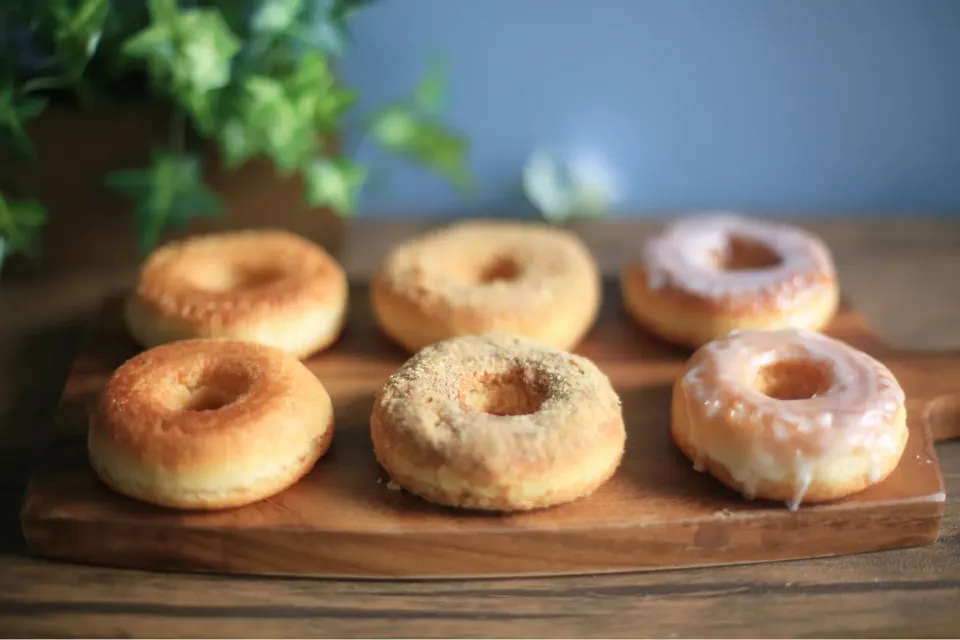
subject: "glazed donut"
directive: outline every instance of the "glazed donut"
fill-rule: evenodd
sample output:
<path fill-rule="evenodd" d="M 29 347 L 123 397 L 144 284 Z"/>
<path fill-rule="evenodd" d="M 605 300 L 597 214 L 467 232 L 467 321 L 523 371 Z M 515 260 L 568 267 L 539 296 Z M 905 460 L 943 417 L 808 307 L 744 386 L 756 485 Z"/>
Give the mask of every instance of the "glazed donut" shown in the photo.
<path fill-rule="evenodd" d="M 757 497 L 786 502 L 794 510 L 803 502 L 815 503 L 833 500 L 853 494 L 885 479 L 898 465 L 908 438 L 904 393 L 888 368 L 867 354 L 833 338 L 801 329 L 737 332 L 701 347 L 690 359 L 685 373 L 675 382 L 672 406 L 672 433 L 674 441 L 699 470 L 705 470 L 749 499 Z"/>
<path fill-rule="evenodd" d="M 281 230 L 247 230 L 198 236 L 163 246 L 153 252 L 141 268 L 134 293 L 126 301 L 126 321 L 130 334 L 146 348 L 183 339 L 207 337 L 238 338 L 281 348 L 301 358 L 327 347 L 336 340 L 345 322 L 348 288 L 344 271 L 324 249 L 300 236 Z"/>
<path fill-rule="evenodd" d="M 460 335 L 501 332 L 524 336 L 561 349 L 571 349 L 587 334 L 599 311 L 602 293 L 599 269 L 588 249 L 574 233 L 539 223 L 478 220 L 458 223 L 402 244 L 390 251 L 372 282 L 371 297 L 376 320 L 386 335 L 411 352 L 443 339 Z"/>
<path fill-rule="evenodd" d="M 636 323 L 668 341 L 695 348 L 711 340 L 723 337 L 732 330 L 769 330 L 791 327 L 820 331 L 835 316 L 839 302 L 839 286 L 831 253 L 824 242 L 808 232 L 786 224 L 754 220 L 732 214 L 712 214 L 678 220 L 645 244 L 639 261 L 627 265 L 622 272 L 622 291 L 625 307 Z"/>
<path fill-rule="evenodd" d="M 591 361 L 518 336 L 494 333 L 458 337 L 436 343 L 418 352 L 388 379 L 376 397 L 371 417 L 371 431 L 376 457 L 394 482 L 411 493 L 440 505 L 491 511 L 525 511 L 569 502 L 592 493 L 613 475 L 623 455 L 626 435 L 619 399 L 606 376 Z"/>
<path fill-rule="evenodd" d="M 323 385 L 297 358 L 277 348 L 231 339 L 198 339 L 167 344 L 142 352 L 119 367 L 107 382 L 92 413 L 88 435 L 88 456 L 93 470 L 109 488 L 129 497 L 164 507 L 192 510 L 213 510 L 239 506 L 269 497 L 292 485 L 309 472 L 329 447 L 335 430 L 331 401 Z"/>

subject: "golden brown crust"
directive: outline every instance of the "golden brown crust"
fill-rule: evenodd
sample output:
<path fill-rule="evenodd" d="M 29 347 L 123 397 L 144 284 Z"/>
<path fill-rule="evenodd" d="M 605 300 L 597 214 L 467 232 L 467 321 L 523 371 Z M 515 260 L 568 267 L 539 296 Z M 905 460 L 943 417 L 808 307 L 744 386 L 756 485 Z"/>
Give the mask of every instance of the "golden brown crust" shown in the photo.
<path fill-rule="evenodd" d="M 249 230 L 197 236 L 160 247 L 149 256 L 141 268 L 136 287 L 127 304 L 127 323 L 132 335 L 146 347 L 196 337 L 233 337 L 275 345 L 301 357 L 327 346 L 335 340 L 344 322 L 348 291 L 346 276 L 339 264 L 321 247 L 297 235 L 282 230 Z"/>
<path fill-rule="evenodd" d="M 108 485 L 126 495 L 161 505 L 188 508 L 222 508 L 269 496 L 299 479 L 328 449 L 334 432 L 331 400 L 320 381 L 296 358 L 276 348 L 231 339 L 199 339 L 168 344 L 140 353 L 119 367 L 107 383 L 93 412 L 88 439 L 92 466 Z"/>
<path fill-rule="evenodd" d="M 506 511 L 527 510 L 563 503 L 593 492 L 614 474 L 622 456 L 626 437 L 619 400 L 608 379 L 589 360 L 516 336 L 490 334 L 452 338 L 421 350 L 391 376 L 377 395 L 371 417 L 371 429 L 376 455 L 393 480 L 412 493 L 441 504 L 467 508 Z"/>
<path fill-rule="evenodd" d="M 585 245 L 573 233 L 544 224 L 477 220 L 454 224 L 392 248 L 372 281 L 371 300 L 378 323 L 388 336 L 411 351 L 448 337 L 496 331 L 529 337 L 561 349 L 572 349 L 589 330 L 599 310 L 602 292 L 599 269 Z"/>

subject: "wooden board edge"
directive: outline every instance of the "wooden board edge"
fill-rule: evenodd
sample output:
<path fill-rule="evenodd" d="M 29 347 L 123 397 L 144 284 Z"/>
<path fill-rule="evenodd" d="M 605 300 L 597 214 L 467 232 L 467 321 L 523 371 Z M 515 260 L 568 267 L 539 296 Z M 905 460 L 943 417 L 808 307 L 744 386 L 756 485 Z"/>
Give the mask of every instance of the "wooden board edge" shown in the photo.
<path fill-rule="evenodd" d="M 64 521 L 25 511 L 21 525 L 31 553 L 40 558 L 99 566 L 156 571 L 322 579 L 413 580 L 483 579 L 616 574 L 800 560 L 918 547 L 936 542 L 947 501 L 944 491 L 922 498 L 864 505 L 857 521 L 864 523 L 859 536 L 840 530 L 833 539 L 842 542 L 829 552 L 803 552 L 812 532 L 826 527 L 830 508 L 811 509 L 799 525 L 770 529 L 770 546 L 748 545 L 739 553 L 722 552 L 731 557 L 720 562 L 703 554 L 715 553 L 727 534 L 713 521 L 671 523 L 661 526 L 612 526 L 573 531 L 482 532 L 459 534 L 436 532 L 418 535 L 414 545 L 390 533 L 361 535 L 350 532 L 317 533 L 296 530 L 177 529 L 179 553 L 171 556 L 165 527 L 127 523 L 111 526 L 126 531 L 117 537 L 112 556 L 104 561 L 102 545 L 95 541 L 99 522 Z M 337 566 L 343 556 L 372 558 L 372 564 L 361 567 Z M 660 544 L 660 553 L 651 553 L 651 544 Z M 882 517 L 883 527 L 870 526 Z M 285 564 L 276 564 L 276 557 L 286 558 Z M 344 554 L 344 546 L 354 546 L 354 550 Z M 762 516 L 741 520 L 755 520 L 759 526 Z M 762 525 L 758 535 L 766 535 Z M 363 554 L 356 547 L 367 547 Z"/>

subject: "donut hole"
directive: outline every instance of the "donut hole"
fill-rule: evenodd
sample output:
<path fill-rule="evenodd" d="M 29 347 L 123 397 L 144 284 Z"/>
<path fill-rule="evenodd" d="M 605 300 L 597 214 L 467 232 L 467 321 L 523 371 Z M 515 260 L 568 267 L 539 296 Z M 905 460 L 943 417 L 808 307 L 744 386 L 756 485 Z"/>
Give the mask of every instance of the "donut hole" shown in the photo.
<path fill-rule="evenodd" d="M 284 278 L 286 275 L 285 271 L 275 266 L 257 266 L 253 267 L 245 267 L 233 270 L 232 275 L 233 276 L 232 285 L 232 289 L 251 289 L 264 287 L 272 284 Z"/>
<path fill-rule="evenodd" d="M 729 237 L 721 248 L 715 253 L 714 260 L 716 269 L 720 271 L 740 271 L 761 270 L 776 267 L 782 263 L 782 257 L 768 245 L 755 239 L 734 235 Z"/>
<path fill-rule="evenodd" d="M 242 373 L 214 367 L 201 372 L 198 376 L 182 381 L 174 386 L 166 404 L 172 411 L 193 412 L 218 411 L 232 404 L 248 393 L 251 387 L 250 377 Z"/>
<path fill-rule="evenodd" d="M 477 281 L 482 284 L 491 284 L 497 282 L 508 282 L 518 279 L 522 272 L 520 264 L 513 258 L 506 256 L 500 256 L 482 265 L 477 274 Z"/>
<path fill-rule="evenodd" d="M 761 393 L 776 400 L 803 400 L 810 399 L 823 395 L 830 389 L 832 382 L 829 366 L 825 363 L 813 360 L 785 360 L 774 362 L 765 366 L 758 371 L 754 386 Z"/>
<path fill-rule="evenodd" d="M 258 264 L 239 264 L 227 268 L 215 267 L 205 270 L 197 268 L 191 276 L 194 286 L 204 291 L 216 293 L 234 292 L 260 289 L 271 285 L 285 278 L 287 273 L 282 269 L 274 265 Z"/>
<path fill-rule="evenodd" d="M 466 408 L 497 416 L 512 416 L 533 414 L 539 410 L 545 399 L 545 395 L 539 385 L 532 384 L 519 369 L 500 373 L 487 373 L 474 376 L 464 381 L 461 390 L 461 404 Z"/>
<path fill-rule="evenodd" d="M 215 387 L 205 386 L 188 390 L 186 400 L 181 408 L 182 411 L 214 411 L 225 407 L 232 403 L 236 398 L 236 396 L 223 389 Z"/>

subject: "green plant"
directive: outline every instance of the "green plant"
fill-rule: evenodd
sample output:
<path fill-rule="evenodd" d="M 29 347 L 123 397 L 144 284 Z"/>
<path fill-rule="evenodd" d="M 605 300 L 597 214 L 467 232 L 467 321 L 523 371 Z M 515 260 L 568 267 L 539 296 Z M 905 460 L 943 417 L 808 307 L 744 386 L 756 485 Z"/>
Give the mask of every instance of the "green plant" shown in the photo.
<path fill-rule="evenodd" d="M 153 150 L 149 167 L 122 169 L 105 177 L 111 187 L 132 198 L 142 253 L 153 248 L 165 230 L 184 224 L 196 215 L 221 215 L 220 201 L 203 182 L 202 157 L 190 140 L 216 144 L 226 169 L 233 170 L 255 157 L 267 157 L 281 176 L 303 175 L 307 202 L 347 216 L 355 210 L 359 191 L 370 175 L 369 169 L 332 149 L 328 141 L 342 131 L 346 115 L 354 105 L 358 95 L 338 79 L 333 66 L 351 41 L 348 23 L 353 14 L 376 0 L 146 0 L 5 0 L 0 9 L 0 146 L 23 162 L 35 158 L 25 125 L 52 100 L 70 99 L 81 109 L 129 98 L 129 87 L 143 87 L 143 94 L 171 105 L 170 143 L 167 147 Z M 364 131 L 392 156 L 412 160 L 439 173 L 461 189 L 468 189 L 472 182 L 466 166 L 467 141 L 440 122 L 445 88 L 443 68 L 435 64 L 411 94 L 363 117 Z M 15 170 L 0 176 L 0 245 L 13 252 L 30 252 L 47 217 L 43 206 L 25 195 Z"/>

